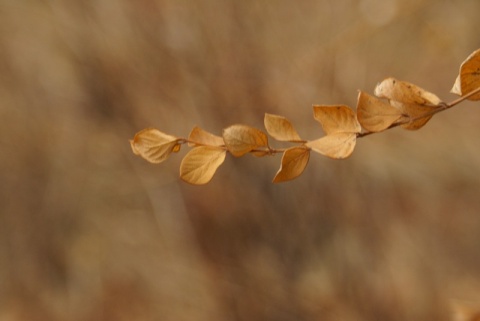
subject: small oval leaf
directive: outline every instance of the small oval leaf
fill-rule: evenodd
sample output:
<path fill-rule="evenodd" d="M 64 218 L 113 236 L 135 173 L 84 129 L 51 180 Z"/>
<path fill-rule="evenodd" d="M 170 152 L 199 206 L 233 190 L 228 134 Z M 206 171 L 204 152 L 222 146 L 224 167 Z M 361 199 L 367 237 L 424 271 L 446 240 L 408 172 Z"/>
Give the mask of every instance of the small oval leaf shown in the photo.
<path fill-rule="evenodd" d="M 333 133 L 316 140 L 307 142 L 306 146 L 311 148 L 312 150 L 316 152 L 334 159 L 343 159 L 349 157 L 353 151 L 356 143 L 356 133 Z"/>
<path fill-rule="evenodd" d="M 279 170 L 276 174 L 273 180 L 274 183 L 278 183 L 283 182 L 294 179 L 302 174 L 308 163 L 310 155 L 310 149 L 305 146 L 298 146 L 287 149 L 283 154 L 281 162 L 281 166 Z"/>
<path fill-rule="evenodd" d="M 302 141 L 299 135 L 289 120 L 282 116 L 270 114 L 266 113 L 264 119 L 264 124 L 267 131 L 272 137 L 279 141 L 283 141 L 296 142 Z"/>
<path fill-rule="evenodd" d="M 186 154 L 181 163 L 180 168 L 180 178 L 187 182 L 194 185 L 202 185 L 208 183 L 213 177 L 219 166 L 224 162 L 226 154 L 226 150 L 220 147 L 206 146 L 200 146 L 194 148 Z"/>
<path fill-rule="evenodd" d="M 355 112 L 349 107 L 344 105 L 313 105 L 314 113 L 314 118 L 321 124 L 324 131 L 327 135 L 335 133 L 358 133 L 361 131 L 361 127 L 357 120 Z"/>
<path fill-rule="evenodd" d="M 166 134 L 156 129 L 148 128 L 137 133 L 130 142 L 133 153 L 142 157 L 152 163 L 160 163 L 167 159 L 170 154 L 179 150 L 180 149 L 179 138 Z"/>
<path fill-rule="evenodd" d="M 374 94 L 378 97 L 383 98 L 407 104 L 428 105 L 437 105 L 441 103 L 441 100 L 436 95 L 421 88 L 411 83 L 403 81 L 398 80 L 390 77 L 384 80 L 376 86 Z"/>
<path fill-rule="evenodd" d="M 223 146 L 224 144 L 223 138 L 219 136 L 210 133 L 204 130 L 197 126 L 195 126 L 190 133 L 188 139 L 190 142 L 187 144 L 190 146 L 202 145 L 215 146 Z"/>
<path fill-rule="evenodd" d="M 358 96 L 357 105 L 357 118 L 362 127 L 371 132 L 379 132 L 389 128 L 393 124 L 401 119 L 402 119 L 402 112 L 398 109 L 392 106 L 386 102 L 380 99 L 360 91 Z"/>
<path fill-rule="evenodd" d="M 410 130 L 417 130 L 423 127 L 433 116 L 432 114 L 428 115 L 429 113 L 440 107 L 423 105 L 413 104 L 407 104 L 394 101 L 391 101 L 391 105 L 399 109 L 403 114 L 408 115 L 407 119 L 401 120 L 407 122 L 400 127 Z M 410 119 L 413 121 L 408 122 L 408 119 Z M 429 116 L 421 117 L 425 115 Z"/>
<path fill-rule="evenodd" d="M 233 156 L 238 157 L 242 156 L 247 153 L 255 149 L 268 146 L 268 139 L 267 135 L 263 132 L 255 128 L 245 125 L 233 125 L 223 130 L 223 138 L 226 146 L 228 150 Z"/>
<path fill-rule="evenodd" d="M 480 87 L 480 49 L 475 51 L 461 64 L 459 74 L 451 91 L 452 93 L 463 96 L 467 94 Z M 480 93 L 474 95 L 467 99 L 475 101 L 480 100 Z"/>

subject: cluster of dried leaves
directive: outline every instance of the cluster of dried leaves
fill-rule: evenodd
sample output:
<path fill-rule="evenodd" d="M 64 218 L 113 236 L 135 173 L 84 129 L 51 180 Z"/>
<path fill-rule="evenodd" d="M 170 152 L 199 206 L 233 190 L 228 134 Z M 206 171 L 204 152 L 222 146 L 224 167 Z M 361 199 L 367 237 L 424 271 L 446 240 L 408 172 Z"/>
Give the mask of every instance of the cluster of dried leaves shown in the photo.
<path fill-rule="evenodd" d="M 464 100 L 480 100 L 480 49 L 472 53 L 461 65 L 459 73 L 451 92 L 462 97 L 450 103 L 444 103 L 436 95 L 408 82 L 387 78 L 377 85 L 373 96 L 360 90 L 355 111 L 346 105 L 313 105 L 314 118 L 322 125 L 325 136 L 314 140 L 305 140 L 301 138 L 289 120 L 281 116 L 265 113 L 264 123 L 266 131 L 271 137 L 278 141 L 294 143 L 295 146 L 284 149 L 276 149 L 271 147 L 266 133 L 250 126 L 238 124 L 225 128 L 221 137 L 195 126 L 187 138 L 172 136 L 153 128 L 148 128 L 138 132 L 130 142 L 134 154 L 138 155 L 152 163 L 161 163 L 173 153 L 178 152 L 184 143 L 193 148 L 184 157 L 180 166 L 180 176 L 184 181 L 196 185 L 206 184 L 211 180 L 219 166 L 224 162 L 227 152 L 238 158 L 248 153 L 258 157 L 283 153 L 281 165 L 273 180 L 274 183 L 284 182 L 295 178 L 302 174 L 309 160 L 310 152 L 313 151 L 334 159 L 344 159 L 352 154 L 358 138 L 399 126 L 409 130 L 417 130 L 424 126 L 435 114 L 452 107 Z"/>

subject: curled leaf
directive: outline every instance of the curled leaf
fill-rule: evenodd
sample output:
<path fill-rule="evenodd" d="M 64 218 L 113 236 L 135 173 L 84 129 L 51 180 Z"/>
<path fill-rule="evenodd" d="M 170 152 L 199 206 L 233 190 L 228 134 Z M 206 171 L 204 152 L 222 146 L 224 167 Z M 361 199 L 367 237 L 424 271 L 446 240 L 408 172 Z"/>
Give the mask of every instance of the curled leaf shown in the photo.
<path fill-rule="evenodd" d="M 228 150 L 233 156 L 238 157 L 242 156 L 247 153 L 255 149 L 268 146 L 268 139 L 267 135 L 263 132 L 255 128 L 245 125 L 233 125 L 223 130 L 223 139 Z"/>
<path fill-rule="evenodd" d="M 357 118 L 362 127 L 371 132 L 379 132 L 388 128 L 403 117 L 401 110 L 392 106 L 386 102 L 380 99 L 361 91 L 360 90 L 357 101 Z"/>
<path fill-rule="evenodd" d="M 361 130 L 360 124 L 358 122 L 355 114 L 353 110 L 347 106 L 343 105 L 316 105 L 313 106 L 314 112 L 314 118 L 321 124 L 324 131 L 327 135 L 335 133 L 347 132 L 352 133 L 359 133 Z"/>
<path fill-rule="evenodd" d="M 164 133 L 156 129 L 148 128 L 137 133 L 130 142 L 133 153 L 142 157 L 152 163 L 162 163 L 172 152 L 176 152 L 180 149 L 179 138 Z"/>
<path fill-rule="evenodd" d="M 424 126 L 433 116 L 432 111 L 439 108 L 441 101 L 436 95 L 425 90 L 413 84 L 392 78 L 387 78 L 377 85 L 375 89 L 375 96 L 388 99 L 391 105 L 399 110 L 403 114 L 409 117 L 411 121 L 402 125 L 403 128 L 411 130 L 417 130 Z M 428 116 L 421 117 L 426 114 Z"/>
<path fill-rule="evenodd" d="M 377 97 L 384 98 L 406 104 L 429 105 L 437 105 L 442 102 L 436 95 L 425 90 L 415 85 L 408 82 L 398 80 L 394 78 L 387 78 L 377 85 L 375 89 L 375 94 Z"/>
<path fill-rule="evenodd" d="M 275 176 L 273 180 L 274 183 L 278 183 L 294 179 L 295 178 L 302 174 L 305 168 L 308 163 L 310 155 L 310 149 L 305 146 L 299 146 L 287 149 L 283 154 L 281 162 L 281 166 L 279 170 Z"/>
<path fill-rule="evenodd" d="M 188 139 L 190 142 L 187 144 L 190 146 L 200 145 L 217 146 L 223 146 L 224 144 L 223 138 L 219 136 L 210 133 L 204 130 L 197 126 L 195 126 L 190 133 Z"/>
<path fill-rule="evenodd" d="M 433 106 L 422 105 L 414 104 L 407 104 L 394 101 L 390 101 L 391 105 L 398 108 L 403 114 L 408 115 L 408 118 L 413 120 L 402 125 L 401 124 L 402 128 L 410 130 L 417 130 L 423 127 L 433 116 L 433 114 L 428 114 L 430 113 L 439 107 Z M 422 117 L 427 114 L 429 116 Z"/>
<path fill-rule="evenodd" d="M 207 183 L 211 180 L 219 166 L 223 163 L 226 155 L 226 150 L 220 147 L 208 146 L 200 146 L 194 148 L 186 154 L 181 163 L 180 168 L 180 177 L 185 181 L 191 184 L 198 185 L 202 185 Z"/>
<path fill-rule="evenodd" d="M 455 82 L 451 92 L 458 95 L 463 96 L 480 87 L 480 49 L 475 51 L 461 64 L 459 74 Z M 475 100 L 480 100 L 480 93 L 474 95 L 467 99 L 477 101 Z"/>
<path fill-rule="evenodd" d="M 277 140 L 282 141 L 297 142 L 302 140 L 299 135 L 292 125 L 289 120 L 282 116 L 270 114 L 266 113 L 264 119 L 264 124 L 267 131 L 271 136 Z"/>
<path fill-rule="evenodd" d="M 334 159 L 343 159 L 349 157 L 353 151 L 356 144 L 356 133 L 333 133 L 316 140 L 307 142 L 306 146 L 311 148 L 312 150 L 316 152 Z"/>

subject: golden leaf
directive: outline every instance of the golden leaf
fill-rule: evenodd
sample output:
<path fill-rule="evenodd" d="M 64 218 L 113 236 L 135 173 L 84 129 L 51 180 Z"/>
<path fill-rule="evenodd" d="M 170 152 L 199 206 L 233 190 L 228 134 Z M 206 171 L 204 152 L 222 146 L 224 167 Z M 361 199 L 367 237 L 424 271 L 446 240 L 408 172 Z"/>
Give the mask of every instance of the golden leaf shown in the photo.
<path fill-rule="evenodd" d="M 475 51 L 461 64 L 459 74 L 451 91 L 453 93 L 458 95 L 463 96 L 480 87 L 480 49 Z M 480 93 L 474 95 L 467 99 L 477 101 L 475 100 L 480 100 Z"/>
<path fill-rule="evenodd" d="M 260 147 L 268 147 L 268 139 L 267 135 L 263 132 L 255 128 L 244 125 L 233 125 L 223 130 L 223 138 L 226 146 L 228 150 L 233 156 L 238 157 L 242 156 L 247 153 L 251 151 Z"/>
<path fill-rule="evenodd" d="M 314 110 L 314 118 L 321 124 L 324 131 L 327 135 L 335 133 L 347 132 L 350 133 L 359 133 L 361 130 L 360 124 L 358 122 L 355 114 L 353 110 L 347 106 L 343 105 L 334 105 L 330 106 L 324 105 L 317 105 L 313 106 Z"/>
<path fill-rule="evenodd" d="M 272 182 L 277 183 L 287 181 L 295 178 L 302 174 L 305 168 L 308 163 L 310 155 L 310 150 L 305 146 L 298 146 L 287 149 L 283 154 L 281 162 L 281 166 L 279 170 L 275 176 Z"/>
<path fill-rule="evenodd" d="M 354 149 L 356 142 L 357 133 L 333 133 L 316 140 L 307 142 L 306 146 L 311 148 L 314 151 L 323 155 L 336 159 L 341 159 L 346 158 L 351 155 Z"/>
<path fill-rule="evenodd" d="M 357 105 L 357 114 L 358 120 L 362 127 L 371 132 L 378 132 L 383 131 L 402 118 L 402 112 L 398 109 L 392 106 L 386 102 L 368 94 L 360 91 L 358 96 Z"/>
<path fill-rule="evenodd" d="M 282 141 L 297 142 L 302 141 L 299 135 L 292 125 L 289 120 L 282 116 L 270 114 L 266 113 L 264 119 L 264 124 L 267 131 L 271 136 L 277 140 Z"/>
<path fill-rule="evenodd" d="M 206 184 L 211 180 L 219 166 L 223 163 L 226 155 L 226 150 L 220 147 L 208 146 L 200 146 L 194 148 L 186 154 L 181 163 L 180 168 L 180 177 L 185 181 L 191 184 L 198 185 Z"/>
<path fill-rule="evenodd" d="M 412 121 L 401 126 L 404 128 L 411 130 L 417 130 L 424 126 L 433 116 L 433 114 L 428 115 L 430 113 L 439 107 L 441 100 L 436 95 L 425 90 L 413 84 L 404 81 L 400 81 L 393 78 L 388 78 L 376 85 L 375 92 L 375 96 L 388 99 L 391 105 L 399 110 L 403 114 L 408 116 Z M 427 114 L 428 116 L 422 117 L 422 116 Z"/>
<path fill-rule="evenodd" d="M 408 82 L 398 80 L 394 78 L 387 78 L 377 85 L 374 92 L 377 97 L 384 98 L 406 104 L 429 105 L 437 105 L 442 102 L 436 95 L 425 90 L 415 85 Z"/>
<path fill-rule="evenodd" d="M 188 139 L 190 142 L 187 144 L 190 146 L 200 145 L 217 146 L 223 146 L 224 144 L 223 138 L 219 136 L 210 133 L 204 130 L 197 126 L 195 126 L 190 133 Z"/>
<path fill-rule="evenodd" d="M 180 148 L 180 144 L 178 144 L 179 138 L 166 134 L 156 129 L 148 128 L 137 133 L 130 142 L 133 153 L 142 157 L 152 163 L 161 163 L 173 152 L 177 152 Z"/>

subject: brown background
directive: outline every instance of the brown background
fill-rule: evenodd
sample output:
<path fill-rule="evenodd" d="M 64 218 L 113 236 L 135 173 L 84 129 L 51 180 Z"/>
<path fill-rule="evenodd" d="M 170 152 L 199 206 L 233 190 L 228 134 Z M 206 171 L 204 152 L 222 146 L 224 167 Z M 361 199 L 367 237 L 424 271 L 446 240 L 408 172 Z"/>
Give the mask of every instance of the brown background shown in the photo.
<path fill-rule="evenodd" d="M 172 135 L 186 136 L 195 124 L 217 134 L 230 124 L 241 123 L 261 128 L 265 112 L 283 115 L 291 119 L 303 138 L 314 139 L 324 135 L 312 116 L 311 104 L 345 104 L 355 107 L 358 88 L 371 93 L 376 83 L 389 76 L 412 82 L 449 101 L 456 98 L 449 93 L 461 62 L 480 45 L 479 1 L 375 0 L 268 1 L 264 0 L 135 0 L 46 1 L 4 0 L 0 7 L 0 320 L 198 320 L 449 320 L 452 305 L 468 306 L 480 301 L 480 154 L 478 146 L 480 115 L 478 103 L 465 103 L 436 117 L 417 133 L 396 129 L 360 140 L 351 158 L 338 162 L 314 154 L 303 176 L 292 182 L 276 185 L 270 183 L 280 163 L 280 157 L 227 159 L 210 184 L 196 188 L 178 179 L 179 164 L 188 147 L 157 167 L 132 154 L 128 141 L 138 131 L 150 125 Z"/>

